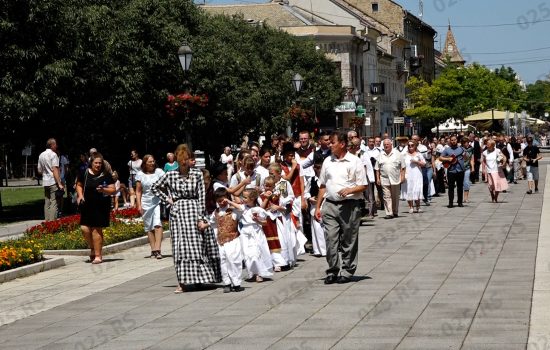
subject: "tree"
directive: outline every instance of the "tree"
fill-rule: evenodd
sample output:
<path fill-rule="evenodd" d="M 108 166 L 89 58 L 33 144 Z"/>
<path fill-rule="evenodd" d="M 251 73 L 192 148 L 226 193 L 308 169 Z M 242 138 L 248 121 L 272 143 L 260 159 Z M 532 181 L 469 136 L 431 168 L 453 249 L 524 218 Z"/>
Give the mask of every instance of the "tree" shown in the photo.
<path fill-rule="evenodd" d="M 503 68 L 494 72 L 481 65 L 475 63 L 465 67 L 450 65 L 443 70 L 442 74 L 429 85 L 418 78 L 413 77 L 407 83 L 407 87 L 410 91 L 409 97 L 414 107 L 406 111 L 406 115 L 417 118 L 420 122 L 429 126 L 440 123 L 450 118 L 459 120 L 475 112 L 488 110 L 493 108 L 515 111 L 520 109 L 521 89 L 515 79 L 515 74 L 511 68 Z"/>
<path fill-rule="evenodd" d="M 10 145 L 12 154 L 18 153 L 31 138 L 38 145 L 49 137 L 56 137 L 67 152 L 74 155 L 93 146 L 98 148 L 114 165 L 123 164 L 130 148 L 155 154 L 158 158 L 182 140 L 182 130 L 192 130 L 196 146 L 213 152 L 223 145 L 236 143 L 243 133 L 258 133 L 280 129 L 286 124 L 284 113 L 292 103 L 293 91 L 289 82 L 294 72 L 299 72 L 306 80 L 308 95 L 316 98 L 319 113 L 329 112 L 340 98 L 341 82 L 335 73 L 331 62 L 315 49 L 312 43 L 273 29 L 249 26 L 242 18 L 211 17 L 187 0 L 0 0 L 0 57 L 2 64 L 0 79 L 0 137 Z M 209 95 L 208 107 L 175 120 L 166 115 L 164 105 L 169 94 L 185 91 L 184 79 L 176 54 L 178 47 L 186 40 L 195 52 L 192 67 L 187 77 L 192 92 Z"/>

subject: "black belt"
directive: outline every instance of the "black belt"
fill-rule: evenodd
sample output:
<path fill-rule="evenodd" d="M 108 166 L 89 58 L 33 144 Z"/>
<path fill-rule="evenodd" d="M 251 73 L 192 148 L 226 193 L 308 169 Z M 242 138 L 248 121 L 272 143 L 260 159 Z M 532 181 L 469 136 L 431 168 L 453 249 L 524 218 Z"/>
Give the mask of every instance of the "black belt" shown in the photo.
<path fill-rule="evenodd" d="M 337 205 L 342 204 L 356 203 L 361 201 L 361 199 L 346 199 L 338 201 L 331 200 L 329 199 L 325 199 L 325 201 L 329 202 L 329 203 Z"/>

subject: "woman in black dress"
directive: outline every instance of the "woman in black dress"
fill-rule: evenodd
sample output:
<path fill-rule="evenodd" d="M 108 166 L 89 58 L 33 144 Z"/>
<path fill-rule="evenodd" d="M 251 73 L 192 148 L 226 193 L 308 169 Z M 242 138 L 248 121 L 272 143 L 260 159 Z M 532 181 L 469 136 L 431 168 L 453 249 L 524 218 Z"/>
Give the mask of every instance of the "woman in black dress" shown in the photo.
<path fill-rule="evenodd" d="M 110 215 L 111 195 L 116 192 L 114 182 L 110 173 L 106 172 L 103 157 L 100 153 L 94 153 L 91 157 L 89 167 L 78 175 L 77 182 L 77 203 L 80 209 L 81 215 L 80 223 L 81 229 L 90 249 L 90 261 L 94 264 L 102 264 L 103 228 L 110 226 Z"/>

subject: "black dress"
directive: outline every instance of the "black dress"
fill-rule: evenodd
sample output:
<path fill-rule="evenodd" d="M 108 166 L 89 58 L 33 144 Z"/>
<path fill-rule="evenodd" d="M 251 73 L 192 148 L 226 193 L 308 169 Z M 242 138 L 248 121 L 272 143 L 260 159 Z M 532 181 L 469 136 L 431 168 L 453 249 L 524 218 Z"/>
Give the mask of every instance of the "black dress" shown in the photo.
<path fill-rule="evenodd" d="M 84 202 L 79 207 L 81 215 L 80 224 L 84 226 L 95 227 L 109 227 L 110 223 L 110 217 L 111 197 L 96 190 L 99 185 L 107 186 L 114 183 L 114 182 L 110 174 L 101 173 L 95 176 L 86 169 L 84 172 L 80 172 L 78 176 L 78 181 L 82 183 L 84 190 Z"/>

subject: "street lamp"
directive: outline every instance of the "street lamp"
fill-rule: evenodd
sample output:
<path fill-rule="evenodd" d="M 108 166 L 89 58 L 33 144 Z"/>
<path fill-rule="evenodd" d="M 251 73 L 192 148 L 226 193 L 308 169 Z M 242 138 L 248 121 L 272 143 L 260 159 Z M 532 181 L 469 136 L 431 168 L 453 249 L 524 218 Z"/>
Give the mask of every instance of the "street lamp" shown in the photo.
<path fill-rule="evenodd" d="M 296 73 L 293 78 L 292 80 L 292 84 L 294 88 L 295 92 L 300 93 L 303 87 L 304 80 L 300 74 L 298 73 Z"/>
<path fill-rule="evenodd" d="M 193 52 L 189 45 L 187 43 L 183 43 L 182 46 L 179 47 L 178 52 L 178 56 L 182 70 L 186 73 L 189 71 L 191 63 L 193 56 Z"/>

